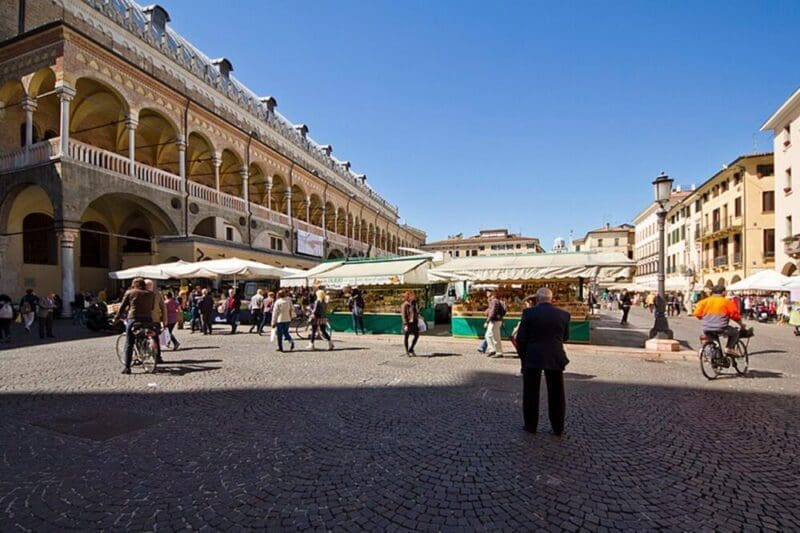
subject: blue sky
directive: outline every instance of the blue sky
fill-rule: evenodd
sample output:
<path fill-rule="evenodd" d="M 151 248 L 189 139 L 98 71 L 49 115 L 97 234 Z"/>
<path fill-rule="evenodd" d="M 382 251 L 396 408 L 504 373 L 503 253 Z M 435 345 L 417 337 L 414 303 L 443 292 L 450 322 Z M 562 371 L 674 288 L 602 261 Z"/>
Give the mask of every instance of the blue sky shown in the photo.
<path fill-rule="evenodd" d="M 317 142 L 333 145 L 335 157 L 349 160 L 387 200 L 400 206 L 401 218 L 427 231 L 431 241 L 459 232 L 471 234 L 485 227 L 504 227 L 539 237 L 548 249 L 556 236 L 579 235 L 604 223 L 626 223 L 652 199 L 651 182 L 662 169 L 682 184 L 700 183 L 742 153 L 772 150 L 771 137 L 757 132 L 762 123 L 800 83 L 796 57 L 800 2 L 668 2 L 565 2 L 442 0 L 364 0 L 360 1 L 248 0 L 163 0 L 175 28 L 210 57 L 228 56 L 234 66 L 234 74 L 259 95 L 275 95 L 281 112 L 295 123 L 306 123 Z"/>

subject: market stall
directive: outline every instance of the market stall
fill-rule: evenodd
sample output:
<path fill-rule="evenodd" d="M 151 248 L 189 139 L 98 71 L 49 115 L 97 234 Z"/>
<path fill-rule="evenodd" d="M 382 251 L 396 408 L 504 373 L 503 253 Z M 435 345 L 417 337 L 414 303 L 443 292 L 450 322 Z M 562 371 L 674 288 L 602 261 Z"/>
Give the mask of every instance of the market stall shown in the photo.
<path fill-rule="evenodd" d="M 403 330 L 400 309 L 405 291 L 412 291 L 416 294 L 419 308 L 424 318 L 430 322 L 433 318 L 433 310 L 429 305 L 427 288 L 428 280 L 427 273 L 431 263 L 430 256 L 414 256 L 401 258 L 376 260 L 368 259 L 354 259 L 340 262 L 331 268 L 320 268 L 315 272 L 305 272 L 309 287 L 323 286 L 329 293 L 329 324 L 334 331 L 352 331 L 352 316 L 346 304 L 353 288 L 359 288 L 365 301 L 364 323 L 366 331 L 373 333 L 387 333 L 400 334 Z M 300 281 L 297 276 L 290 276 L 282 279 L 282 285 L 289 286 Z"/>
<path fill-rule="evenodd" d="M 434 276 L 470 282 L 471 289 L 464 301 L 453 306 L 451 328 L 454 337 L 483 337 L 485 330 L 485 311 L 487 307 L 486 288 L 492 288 L 508 308 L 501 332 L 504 337 L 509 337 L 521 316 L 524 298 L 542 287 L 549 287 L 554 293 L 553 304 L 571 313 L 570 342 L 590 342 L 589 308 L 583 301 L 584 284 L 597 279 L 629 279 L 634 262 L 621 253 L 576 252 L 572 253 L 555 253 L 512 256 L 475 256 L 455 259 L 431 271 Z"/>

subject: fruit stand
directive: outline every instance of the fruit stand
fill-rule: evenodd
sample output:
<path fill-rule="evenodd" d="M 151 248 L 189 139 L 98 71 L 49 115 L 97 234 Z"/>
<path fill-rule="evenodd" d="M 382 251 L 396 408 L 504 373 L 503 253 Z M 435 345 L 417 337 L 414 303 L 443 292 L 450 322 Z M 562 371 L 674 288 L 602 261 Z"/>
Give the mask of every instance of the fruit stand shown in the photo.
<path fill-rule="evenodd" d="M 431 275 L 469 282 L 471 289 L 464 300 L 453 306 L 451 326 L 453 337 L 483 337 L 485 330 L 485 311 L 487 307 L 486 288 L 492 288 L 497 291 L 498 298 L 506 304 L 507 313 L 503 321 L 502 336 L 508 338 L 519 321 L 524 307 L 523 299 L 542 287 L 549 287 L 554 293 L 553 304 L 571 313 L 570 332 L 570 342 L 589 343 L 590 337 L 589 308 L 584 302 L 583 293 L 584 284 L 597 279 L 629 278 L 634 262 L 620 253 L 577 252 L 522 255 L 516 256 L 478 256 L 454 259 L 431 271 Z"/>
<path fill-rule="evenodd" d="M 427 272 L 432 262 L 428 255 L 388 259 L 352 259 L 338 262 L 331 268 L 321 268 L 308 276 L 308 287 L 324 287 L 329 295 L 329 324 L 334 331 L 352 332 L 352 316 L 346 304 L 353 288 L 358 288 L 361 292 L 365 302 L 364 324 L 366 332 L 398 334 L 404 332 L 400 310 L 405 291 L 415 292 L 421 315 L 428 321 L 433 321 L 433 310 L 429 303 L 427 286 L 428 282 Z M 299 278 L 302 274 L 282 279 L 282 285 L 289 286 Z"/>

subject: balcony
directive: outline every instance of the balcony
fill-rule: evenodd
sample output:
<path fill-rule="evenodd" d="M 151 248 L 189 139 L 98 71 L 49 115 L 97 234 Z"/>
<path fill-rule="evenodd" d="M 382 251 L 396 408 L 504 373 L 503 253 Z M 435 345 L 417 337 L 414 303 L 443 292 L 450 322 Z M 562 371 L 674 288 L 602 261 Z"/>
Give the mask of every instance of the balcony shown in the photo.
<path fill-rule="evenodd" d="M 78 164 L 101 169 L 112 174 L 118 178 L 131 181 L 137 185 L 179 194 L 185 194 L 184 181 L 180 176 L 131 160 L 127 157 L 70 139 L 67 152 L 66 159 Z M 249 202 L 250 213 L 252 217 L 287 229 L 291 227 L 326 238 L 330 243 L 359 252 L 365 253 L 369 248 L 368 244 L 331 231 L 327 231 L 321 227 L 270 209 L 254 202 Z M 0 156 L 0 174 L 51 163 L 62 159 L 60 138 L 54 138 Z M 186 186 L 191 199 L 233 210 L 240 214 L 246 213 L 248 205 L 243 198 L 223 192 L 193 181 L 187 181 Z M 381 250 L 380 255 L 394 255 L 391 251 Z"/>
<path fill-rule="evenodd" d="M 713 264 L 714 268 L 718 268 L 725 267 L 729 264 L 729 258 L 726 254 L 722 256 L 718 256 L 713 258 Z"/>
<path fill-rule="evenodd" d="M 783 240 L 784 244 L 784 253 L 789 256 L 795 259 L 800 258 L 800 234 L 796 234 Z"/>
<path fill-rule="evenodd" d="M 735 265 L 741 265 L 742 261 L 742 256 L 741 252 L 735 252 L 732 257 L 733 259 L 732 264 Z"/>
<path fill-rule="evenodd" d="M 743 216 L 729 216 L 729 217 L 714 221 L 710 224 L 703 225 L 699 236 L 701 240 L 708 240 L 723 236 L 741 230 L 743 223 Z"/>

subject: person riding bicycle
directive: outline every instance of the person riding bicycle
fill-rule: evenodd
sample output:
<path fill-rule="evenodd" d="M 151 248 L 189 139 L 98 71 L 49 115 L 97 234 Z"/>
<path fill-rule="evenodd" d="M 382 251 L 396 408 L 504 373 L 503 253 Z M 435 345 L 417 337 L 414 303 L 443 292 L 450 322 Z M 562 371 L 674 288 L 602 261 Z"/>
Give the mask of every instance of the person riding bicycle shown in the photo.
<path fill-rule="evenodd" d="M 718 285 L 712 288 L 712 295 L 700 301 L 694 311 L 693 315 L 702 321 L 703 331 L 720 333 L 727 336 L 726 351 L 727 355 L 738 355 L 735 349 L 739 339 L 740 329 L 744 327 L 739 309 L 736 303 L 724 297 L 725 287 Z M 729 325 L 731 320 L 739 324 L 739 329 Z"/>
<path fill-rule="evenodd" d="M 125 367 L 121 374 L 131 374 L 130 370 L 132 358 L 134 342 L 134 331 L 133 324 L 140 323 L 146 327 L 151 327 L 152 321 L 152 315 L 155 301 L 153 292 L 146 289 L 144 278 L 136 278 L 132 280 L 131 288 L 124 295 L 119 309 L 114 318 L 115 324 L 124 318 L 126 327 L 125 360 Z"/>

